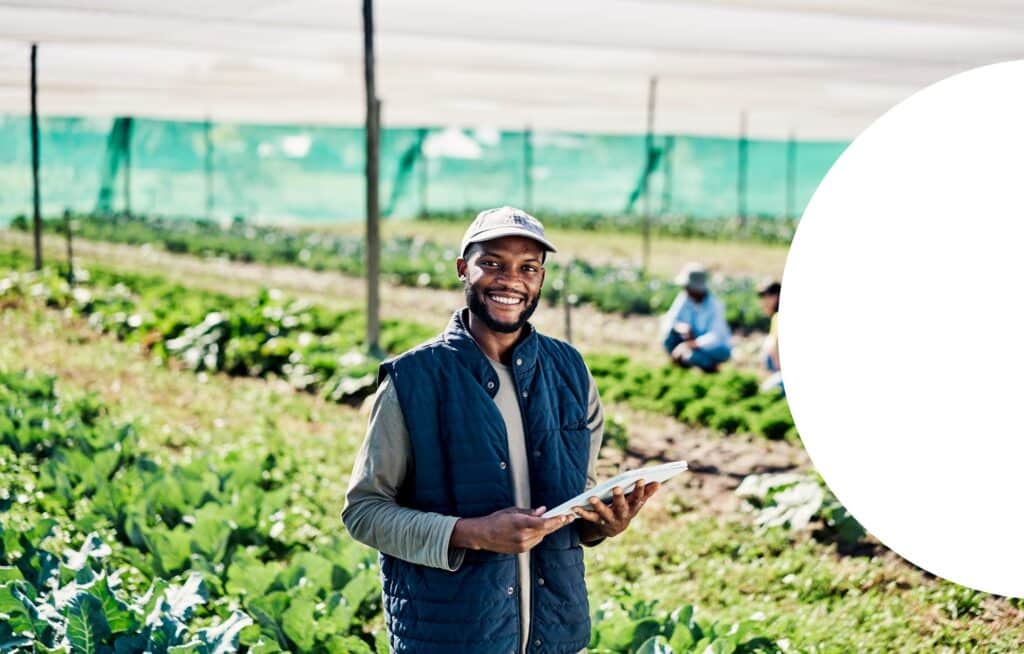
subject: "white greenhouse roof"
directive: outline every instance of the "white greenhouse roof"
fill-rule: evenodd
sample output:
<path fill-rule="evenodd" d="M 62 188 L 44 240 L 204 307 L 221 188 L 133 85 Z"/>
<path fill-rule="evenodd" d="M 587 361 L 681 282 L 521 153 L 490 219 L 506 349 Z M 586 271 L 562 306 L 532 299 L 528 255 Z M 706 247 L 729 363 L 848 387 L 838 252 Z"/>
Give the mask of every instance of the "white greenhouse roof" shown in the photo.
<path fill-rule="evenodd" d="M 969 68 L 1024 57 L 1024 3 L 1014 0 L 729 0 L 684 2 L 680 0 L 436 0 L 376 0 L 378 87 L 385 126 L 460 126 L 639 134 L 645 130 L 648 79 L 658 76 L 656 131 L 735 136 L 744 110 L 751 137 L 784 138 L 793 130 L 800 139 L 851 139 L 889 107 L 930 83 Z M 0 0 L 0 114 L 28 113 L 29 42 L 39 42 L 39 107 L 45 115 L 121 115 L 202 120 L 361 126 L 364 114 L 361 3 L 357 0 Z"/>

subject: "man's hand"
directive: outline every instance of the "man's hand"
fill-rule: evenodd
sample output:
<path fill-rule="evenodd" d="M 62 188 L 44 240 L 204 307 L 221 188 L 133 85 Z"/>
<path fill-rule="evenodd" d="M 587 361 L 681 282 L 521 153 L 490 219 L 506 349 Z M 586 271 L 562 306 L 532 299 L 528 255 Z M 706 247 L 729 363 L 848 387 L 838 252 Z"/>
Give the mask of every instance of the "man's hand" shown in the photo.
<path fill-rule="evenodd" d="M 660 487 L 659 482 L 652 482 L 645 485 L 643 480 L 638 480 L 635 485 L 633 491 L 626 497 L 621 487 L 614 487 L 613 492 L 613 497 L 611 505 L 607 505 L 595 496 L 589 498 L 592 509 L 574 508 L 573 511 L 582 519 L 590 523 L 583 526 L 597 538 L 616 536 L 624 531 L 646 502 Z"/>
<path fill-rule="evenodd" d="M 571 514 L 544 519 L 540 517 L 547 509 L 543 506 L 532 510 L 516 508 L 507 508 L 483 517 L 458 519 L 450 540 L 450 547 L 477 550 L 485 550 L 502 553 L 518 553 L 527 552 L 535 546 L 546 536 L 575 520 L 576 516 Z"/>
<path fill-rule="evenodd" d="M 685 341 L 691 340 L 693 337 L 693 332 L 691 327 L 688 323 L 682 322 L 676 322 L 673 326 L 674 331 Z"/>
<path fill-rule="evenodd" d="M 690 345 L 690 341 L 684 341 L 674 348 L 670 356 L 674 361 L 679 362 L 689 361 L 693 353 L 693 349 Z"/>

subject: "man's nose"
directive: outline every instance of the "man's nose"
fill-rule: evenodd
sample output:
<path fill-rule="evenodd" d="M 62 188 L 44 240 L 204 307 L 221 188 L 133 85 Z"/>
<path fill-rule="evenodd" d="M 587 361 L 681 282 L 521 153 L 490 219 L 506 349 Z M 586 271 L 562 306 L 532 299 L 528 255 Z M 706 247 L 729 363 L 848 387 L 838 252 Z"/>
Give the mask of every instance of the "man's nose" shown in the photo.
<path fill-rule="evenodd" d="M 525 285 L 527 278 L 526 273 L 522 273 L 513 269 L 502 269 L 498 271 L 498 280 L 505 280 L 522 283 Z"/>

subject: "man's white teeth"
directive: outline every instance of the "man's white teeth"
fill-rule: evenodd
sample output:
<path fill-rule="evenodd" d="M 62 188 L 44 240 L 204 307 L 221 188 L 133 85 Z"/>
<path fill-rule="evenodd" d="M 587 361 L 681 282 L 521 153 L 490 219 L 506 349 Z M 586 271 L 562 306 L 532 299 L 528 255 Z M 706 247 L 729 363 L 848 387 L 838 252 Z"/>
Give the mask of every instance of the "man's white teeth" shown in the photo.
<path fill-rule="evenodd" d="M 506 297 L 494 295 L 488 296 L 493 300 L 501 304 L 510 305 L 519 304 L 521 301 L 521 299 L 517 298 Z"/>

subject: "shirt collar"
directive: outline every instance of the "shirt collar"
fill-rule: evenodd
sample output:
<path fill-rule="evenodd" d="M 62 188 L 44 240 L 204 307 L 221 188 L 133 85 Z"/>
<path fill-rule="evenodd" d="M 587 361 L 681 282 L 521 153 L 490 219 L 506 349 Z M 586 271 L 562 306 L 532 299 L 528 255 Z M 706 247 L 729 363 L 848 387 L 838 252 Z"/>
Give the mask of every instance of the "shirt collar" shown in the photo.
<path fill-rule="evenodd" d="M 454 313 L 443 334 L 444 342 L 455 350 L 460 360 L 473 370 L 493 373 L 493 369 L 469 330 L 465 317 L 468 313 L 468 308 L 464 307 Z M 513 373 L 530 370 L 536 365 L 539 338 L 536 329 L 528 321 L 524 327 L 526 334 L 513 348 L 511 369 Z M 480 378 L 488 376 L 484 373 Z"/>

